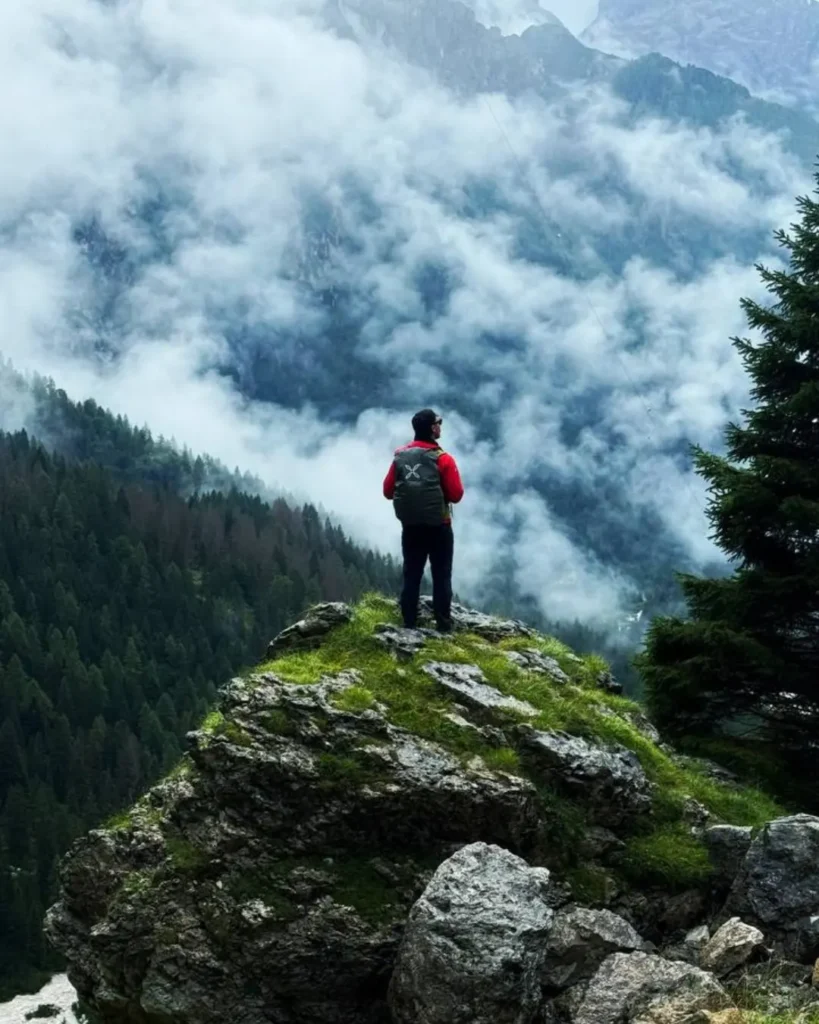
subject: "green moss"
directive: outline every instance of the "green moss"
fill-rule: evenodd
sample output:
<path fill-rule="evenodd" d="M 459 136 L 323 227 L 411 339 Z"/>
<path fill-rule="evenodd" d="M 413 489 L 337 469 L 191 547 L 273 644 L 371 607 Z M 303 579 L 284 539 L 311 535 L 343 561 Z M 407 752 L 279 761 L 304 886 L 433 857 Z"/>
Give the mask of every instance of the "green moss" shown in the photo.
<path fill-rule="evenodd" d="M 303 913 L 301 905 L 281 889 L 285 872 L 256 870 L 234 881 L 229 888 L 235 898 L 241 901 L 255 899 L 261 900 L 283 924 L 293 921 Z"/>
<path fill-rule="evenodd" d="M 303 897 L 291 895 L 289 889 L 293 872 L 302 868 L 314 872 L 314 899 L 330 896 L 336 903 L 353 908 L 362 919 L 372 924 L 378 924 L 397 919 L 404 915 L 415 893 L 417 876 L 424 868 L 437 866 L 438 861 L 418 861 L 405 855 L 389 856 L 389 877 L 385 877 L 371 856 L 364 854 L 330 858 L 314 854 L 298 857 L 286 857 L 231 882 L 230 891 L 238 899 L 261 899 L 285 923 L 304 913 Z"/>
<path fill-rule="evenodd" d="M 232 744 L 246 748 L 252 746 L 253 742 L 252 738 L 249 733 L 240 726 L 236 722 L 223 719 L 213 730 L 214 734 L 225 738 Z"/>
<path fill-rule="evenodd" d="M 601 868 L 594 866 L 583 865 L 571 868 L 566 871 L 566 879 L 571 887 L 573 898 L 580 903 L 594 907 L 603 906 L 607 903 L 612 886 L 611 876 Z"/>
<path fill-rule="evenodd" d="M 166 841 L 166 848 L 174 869 L 182 873 L 198 875 L 206 869 L 210 861 L 207 853 L 186 839 L 179 837 L 168 837 Z"/>
<path fill-rule="evenodd" d="M 207 714 L 200 727 L 201 732 L 212 733 L 216 731 L 217 727 L 221 725 L 224 721 L 224 717 L 221 711 L 213 710 Z"/>
<path fill-rule="evenodd" d="M 112 816 L 103 823 L 102 828 L 110 831 L 123 830 L 133 827 L 133 818 L 130 810 L 119 812 Z"/>
<path fill-rule="evenodd" d="M 356 713 L 360 713 L 372 708 L 375 703 L 375 697 L 370 690 L 360 686 L 351 686 L 334 697 L 332 704 L 341 710 Z"/>
<path fill-rule="evenodd" d="M 706 882 L 711 874 L 711 867 L 707 851 L 703 843 L 692 835 L 682 823 L 672 825 L 664 825 L 647 835 L 636 836 L 629 840 L 619 865 L 625 876 L 636 884 L 659 884 L 675 890 L 696 887 Z"/>
<path fill-rule="evenodd" d="M 147 798 L 143 798 L 135 805 L 126 811 L 119 812 L 107 820 L 102 827 L 108 830 L 113 831 L 130 829 L 138 825 L 145 827 L 158 825 L 162 821 L 163 815 L 162 809 L 154 806 L 148 802 Z"/>
<path fill-rule="evenodd" d="M 147 891 L 153 886 L 155 873 L 154 870 L 148 869 L 134 871 L 128 874 L 122 884 L 121 891 L 127 895 L 136 895 Z"/>
<path fill-rule="evenodd" d="M 366 751 L 355 750 L 346 755 L 330 752 L 324 752 L 318 757 L 319 787 L 327 791 L 342 789 L 359 788 L 375 784 L 385 778 L 385 771 L 374 764 L 372 758 L 367 756 Z"/>
<path fill-rule="evenodd" d="M 375 869 L 370 861 L 363 858 L 350 858 L 341 862 L 336 869 L 336 881 L 331 893 L 334 900 L 343 905 L 351 906 L 366 921 L 372 924 L 383 923 L 396 917 L 405 904 L 395 884 L 387 880 Z"/>
<path fill-rule="evenodd" d="M 296 730 L 295 724 L 284 709 L 276 708 L 265 714 L 261 721 L 261 723 L 265 730 L 273 734 L 287 736 L 295 734 Z"/>
<path fill-rule="evenodd" d="M 326 675 L 356 668 L 361 675 L 361 683 L 336 697 L 337 707 L 359 712 L 376 702 L 384 707 L 390 723 L 440 744 L 464 759 L 479 753 L 494 770 L 522 771 L 511 748 L 490 751 L 477 730 L 462 727 L 448 718 L 454 702 L 423 670 L 424 661 L 437 660 L 479 665 L 489 683 L 503 693 L 531 703 L 539 712 L 532 724 L 543 730 L 561 730 L 605 743 L 622 745 L 635 753 L 655 788 L 655 832 L 634 838 L 625 861 L 633 876 L 675 879 L 675 884 L 706 877 L 705 851 L 688 834 L 681 820 L 688 797 L 701 802 L 717 819 L 728 823 L 756 825 L 783 814 L 781 806 L 757 789 L 737 789 L 716 782 L 695 766 L 678 764 L 624 716 L 640 714 L 643 709 L 631 700 L 602 692 L 595 683 L 607 664 L 594 654 L 577 659 L 565 645 L 550 637 L 509 638 L 495 645 L 469 633 L 430 639 L 416 658 L 399 664 L 373 634 L 378 623 L 399 621 L 395 602 L 370 594 L 356 606 L 352 621 L 334 630 L 318 650 L 293 653 L 278 659 L 271 667 L 278 677 L 295 685 L 314 683 Z M 544 844 L 553 844 L 550 853 L 571 864 L 587 821 L 578 807 L 549 794 L 544 811 Z M 374 784 L 384 772 L 356 755 L 323 755 L 319 765 L 323 787 Z M 549 677 L 525 671 L 509 661 L 504 652 L 534 647 L 557 660 L 572 682 L 556 685 Z M 283 733 L 288 725 L 276 715 L 269 722 L 270 731 Z M 503 728 L 503 715 L 496 718 Z"/>

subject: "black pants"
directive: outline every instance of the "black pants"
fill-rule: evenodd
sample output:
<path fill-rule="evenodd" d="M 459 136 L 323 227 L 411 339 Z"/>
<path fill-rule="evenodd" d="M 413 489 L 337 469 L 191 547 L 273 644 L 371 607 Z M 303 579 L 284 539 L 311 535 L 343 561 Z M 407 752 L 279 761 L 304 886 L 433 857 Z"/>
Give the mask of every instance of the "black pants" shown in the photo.
<path fill-rule="evenodd" d="M 451 629 L 452 575 L 454 540 L 452 525 L 436 526 L 404 526 L 402 536 L 403 566 L 403 586 L 400 603 L 405 627 L 414 628 L 417 623 L 420 588 L 426 563 L 429 558 L 433 583 L 433 609 L 438 629 Z"/>

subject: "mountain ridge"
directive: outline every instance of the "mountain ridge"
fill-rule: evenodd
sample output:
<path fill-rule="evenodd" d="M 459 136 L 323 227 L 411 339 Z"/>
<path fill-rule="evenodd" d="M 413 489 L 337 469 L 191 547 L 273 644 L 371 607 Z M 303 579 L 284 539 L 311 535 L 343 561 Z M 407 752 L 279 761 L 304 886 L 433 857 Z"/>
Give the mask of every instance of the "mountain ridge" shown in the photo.
<path fill-rule="evenodd" d="M 811 0 L 774 0 L 738 5 L 725 0 L 694 0 L 683 5 L 667 0 L 601 0 L 597 17 L 580 37 L 589 44 L 639 54 L 657 51 L 674 60 L 701 66 L 740 82 L 755 92 L 799 100 L 814 108 L 819 100 L 819 78 L 815 69 L 819 51 L 819 6 Z"/>

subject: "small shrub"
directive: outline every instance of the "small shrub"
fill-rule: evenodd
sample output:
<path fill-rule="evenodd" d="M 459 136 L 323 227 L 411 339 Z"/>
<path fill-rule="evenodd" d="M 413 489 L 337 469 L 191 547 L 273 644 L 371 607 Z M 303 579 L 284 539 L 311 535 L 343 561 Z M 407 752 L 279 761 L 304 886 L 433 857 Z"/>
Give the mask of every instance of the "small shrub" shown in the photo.
<path fill-rule="evenodd" d="M 504 772 L 511 774 L 521 774 L 521 764 L 519 754 L 509 746 L 485 751 L 480 753 L 489 770 Z"/>

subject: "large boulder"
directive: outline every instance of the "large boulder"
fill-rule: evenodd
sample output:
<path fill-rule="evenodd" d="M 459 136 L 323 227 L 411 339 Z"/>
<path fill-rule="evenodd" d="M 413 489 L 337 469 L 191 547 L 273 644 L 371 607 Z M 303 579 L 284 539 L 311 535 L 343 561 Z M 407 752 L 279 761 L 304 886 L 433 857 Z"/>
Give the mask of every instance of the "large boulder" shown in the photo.
<path fill-rule="evenodd" d="M 638 758 L 624 747 L 604 746 L 581 737 L 559 732 L 541 732 L 521 725 L 519 731 L 522 739 L 523 751 L 534 772 L 550 783 L 555 789 L 584 806 L 598 824 L 611 828 L 628 827 L 633 821 L 651 811 L 651 786 Z"/>
<path fill-rule="evenodd" d="M 390 1004 L 395 1024 L 526 1024 L 534 1020 L 541 1003 L 540 977 L 546 945 L 554 917 L 547 901 L 549 871 L 529 867 L 523 860 L 495 846 L 478 843 L 462 849 L 441 866 L 410 914 L 390 986 Z"/>
<path fill-rule="evenodd" d="M 819 951 L 819 817 L 801 814 L 775 820 L 765 825 L 753 838 L 728 896 L 726 911 L 761 927 L 779 950 L 800 959 L 814 959 Z"/>
<path fill-rule="evenodd" d="M 635 952 L 628 954 L 614 954 L 603 963 L 590 982 L 584 994 L 572 1011 L 572 1024 L 670 1024 L 691 1020 L 699 1011 L 727 1009 L 731 1006 L 730 998 L 714 977 L 698 968 L 681 962 L 672 962 L 651 954 Z"/>
<path fill-rule="evenodd" d="M 544 988 L 557 990 L 565 988 L 591 976 L 608 956 L 616 952 L 629 952 L 646 949 L 646 943 L 629 923 L 617 915 L 607 910 L 595 910 L 579 907 L 571 907 L 563 910 L 557 914 L 546 949 L 546 956 L 542 976 Z"/>
<path fill-rule="evenodd" d="M 724 923 L 708 941 L 700 952 L 699 962 L 701 967 L 722 978 L 746 963 L 763 946 L 764 936 L 760 930 L 743 922 L 735 917 Z"/>
<path fill-rule="evenodd" d="M 300 650 L 308 650 L 318 647 L 332 630 L 352 620 L 353 610 L 350 605 L 339 602 L 330 602 L 317 605 L 311 608 L 304 618 L 282 631 L 268 646 L 267 655 L 268 659 L 273 659 L 285 653 Z"/>
<path fill-rule="evenodd" d="M 741 867 L 752 841 L 752 829 L 748 827 L 733 826 L 732 825 L 714 825 L 706 829 L 703 837 L 707 848 L 713 869 L 713 880 L 717 886 L 727 887 L 732 884 Z"/>
<path fill-rule="evenodd" d="M 70 978 L 84 1001 L 105 1022 L 171 1020 L 176 1024 L 224 1024 L 241 1008 L 243 1024 L 286 1024 L 303 1019 L 315 1024 L 370 1024 L 387 1019 L 386 991 L 406 915 L 429 879 L 429 871 L 458 847 L 479 837 L 525 854 L 539 839 L 536 787 L 524 779 L 467 766 L 442 747 L 389 725 L 377 706 L 361 711 L 344 710 L 346 690 L 361 683 L 352 671 L 309 686 L 290 686 L 268 672 L 231 683 L 223 693 L 222 712 L 190 737 L 191 751 L 179 771 L 147 794 L 124 823 L 79 840 L 63 864 L 61 901 L 50 911 L 47 928 L 53 943 L 68 961 Z"/>

